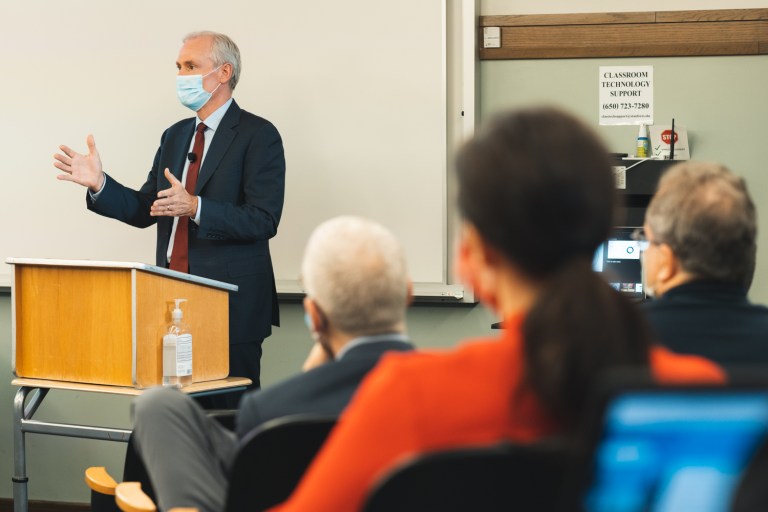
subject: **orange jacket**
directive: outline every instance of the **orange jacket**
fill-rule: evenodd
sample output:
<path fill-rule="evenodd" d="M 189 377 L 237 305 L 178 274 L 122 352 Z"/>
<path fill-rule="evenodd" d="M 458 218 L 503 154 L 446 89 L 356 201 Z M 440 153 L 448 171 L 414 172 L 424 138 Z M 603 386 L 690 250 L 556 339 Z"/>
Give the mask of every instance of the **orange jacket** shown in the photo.
<path fill-rule="evenodd" d="M 388 355 L 366 379 L 290 499 L 273 510 L 286 511 L 355 511 L 361 508 L 370 487 L 385 470 L 406 457 L 425 452 L 461 446 L 490 444 L 503 439 L 526 442 L 557 434 L 558 428 L 539 404 L 533 393 L 520 387 L 523 370 L 521 330 L 522 317 L 505 322 L 506 329 L 501 339 L 478 340 L 447 352 L 425 352 Z M 701 357 L 676 355 L 660 347 L 654 347 L 650 356 L 653 375 L 661 382 L 725 382 L 724 373 L 718 366 Z"/>

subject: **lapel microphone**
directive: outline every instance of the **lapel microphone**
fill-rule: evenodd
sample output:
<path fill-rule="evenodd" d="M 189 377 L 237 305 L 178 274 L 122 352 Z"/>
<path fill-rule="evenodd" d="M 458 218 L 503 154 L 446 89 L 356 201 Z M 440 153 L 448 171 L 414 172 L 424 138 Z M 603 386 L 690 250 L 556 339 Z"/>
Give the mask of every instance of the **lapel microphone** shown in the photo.
<path fill-rule="evenodd" d="M 193 152 L 189 152 L 187 155 L 187 157 L 190 163 L 194 163 L 197 159 L 197 155 Z"/>

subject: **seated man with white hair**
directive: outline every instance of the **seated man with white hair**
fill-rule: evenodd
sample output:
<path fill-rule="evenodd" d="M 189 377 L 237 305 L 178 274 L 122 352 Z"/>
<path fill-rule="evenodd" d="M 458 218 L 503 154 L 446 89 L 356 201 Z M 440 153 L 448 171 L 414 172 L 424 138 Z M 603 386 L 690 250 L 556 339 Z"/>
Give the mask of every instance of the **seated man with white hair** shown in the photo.
<path fill-rule="evenodd" d="M 247 393 L 241 400 L 236 420 L 236 434 L 224 428 L 184 393 L 172 388 L 153 388 L 137 398 L 133 404 L 134 438 L 136 449 L 149 474 L 160 509 L 165 510 L 175 507 L 194 507 L 202 511 L 224 510 L 228 469 L 234 458 L 238 440 L 254 428 L 268 420 L 293 414 L 308 413 L 338 415 L 350 400 L 358 385 L 386 351 L 408 351 L 413 348 L 405 334 L 405 313 L 410 301 L 411 291 L 402 248 L 393 235 L 379 224 L 358 217 L 337 217 L 322 224 L 311 234 L 302 263 L 302 281 L 306 294 L 304 305 L 307 323 L 315 343 L 302 373 L 269 387 Z"/>

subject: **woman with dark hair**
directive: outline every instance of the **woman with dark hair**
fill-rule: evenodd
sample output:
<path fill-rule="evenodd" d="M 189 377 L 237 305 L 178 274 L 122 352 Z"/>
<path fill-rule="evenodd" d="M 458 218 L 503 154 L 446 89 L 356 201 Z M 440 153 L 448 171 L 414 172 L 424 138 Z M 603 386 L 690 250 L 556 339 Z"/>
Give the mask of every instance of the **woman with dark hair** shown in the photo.
<path fill-rule="evenodd" d="M 591 270 L 592 255 L 608 233 L 612 221 L 614 201 L 613 178 L 607 154 L 595 135 L 576 119 L 555 109 L 520 110 L 498 117 L 463 148 L 458 157 L 459 205 L 464 218 L 456 261 L 458 276 L 474 290 L 475 296 L 505 320 L 502 339 L 478 340 L 451 351 L 388 356 L 368 377 L 289 501 L 278 510 L 344 511 L 360 509 L 369 488 L 381 472 L 408 455 L 461 446 L 486 444 L 504 440 L 527 442 L 570 432 L 599 373 L 617 365 L 647 368 L 659 382 L 723 382 L 723 373 L 716 365 L 702 358 L 677 355 L 651 344 L 648 329 L 636 309 Z"/>

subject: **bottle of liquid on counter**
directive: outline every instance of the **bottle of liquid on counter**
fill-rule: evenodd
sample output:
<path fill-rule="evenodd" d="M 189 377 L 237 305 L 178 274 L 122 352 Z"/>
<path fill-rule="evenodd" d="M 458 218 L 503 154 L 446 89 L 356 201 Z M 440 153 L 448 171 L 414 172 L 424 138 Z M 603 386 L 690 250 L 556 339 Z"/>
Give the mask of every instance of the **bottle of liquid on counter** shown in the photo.
<path fill-rule="evenodd" d="M 650 157 L 650 143 L 647 126 L 645 124 L 641 124 L 639 130 L 637 141 L 637 158 L 646 158 Z"/>
<path fill-rule="evenodd" d="M 188 325 L 183 322 L 183 313 L 179 305 L 187 299 L 175 299 L 175 308 L 172 313 L 172 321 L 168 326 L 162 339 L 163 351 L 163 386 L 182 387 L 192 383 L 192 335 Z"/>

